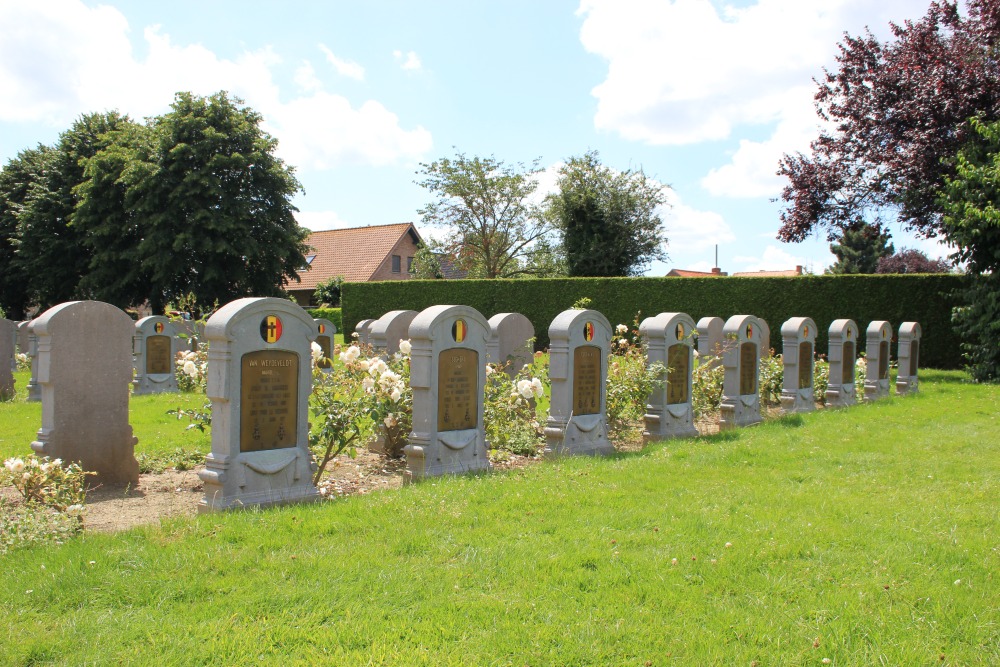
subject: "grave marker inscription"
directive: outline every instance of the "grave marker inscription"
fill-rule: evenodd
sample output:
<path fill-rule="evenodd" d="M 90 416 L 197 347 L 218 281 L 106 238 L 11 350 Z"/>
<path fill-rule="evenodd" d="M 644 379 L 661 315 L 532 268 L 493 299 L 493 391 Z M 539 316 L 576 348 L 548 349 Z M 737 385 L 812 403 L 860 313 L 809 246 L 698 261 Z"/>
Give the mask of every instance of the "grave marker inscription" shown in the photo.
<path fill-rule="evenodd" d="M 859 331 L 856 323 L 849 319 L 838 319 L 831 323 L 828 333 L 828 342 L 829 381 L 825 396 L 827 407 L 847 407 L 856 404 L 855 370 L 856 356 L 856 347 Z"/>
<path fill-rule="evenodd" d="M 873 321 L 868 326 L 866 333 L 866 377 L 864 391 L 864 401 L 873 401 L 889 396 L 889 344 L 893 333 L 891 324 L 886 321 Z"/>
<path fill-rule="evenodd" d="M 654 387 L 648 398 L 644 418 L 644 439 L 647 443 L 668 438 L 697 436 L 698 432 L 694 425 L 694 418 L 691 400 L 693 357 L 693 334 L 695 327 L 693 319 L 685 313 L 662 313 L 653 317 L 644 319 L 639 327 L 640 333 L 647 344 L 647 367 L 660 362 L 666 367 L 665 384 Z"/>
<path fill-rule="evenodd" d="M 720 429 L 724 430 L 761 422 L 760 405 L 758 391 L 759 357 L 762 341 L 762 330 L 758 319 L 751 315 L 733 315 L 724 325 L 724 335 L 726 339 L 723 360 L 725 371 L 723 385 L 723 394 L 720 412 Z"/>
<path fill-rule="evenodd" d="M 178 387 L 175 372 L 174 361 L 183 344 L 183 340 L 179 338 L 176 325 L 165 316 L 148 316 L 135 323 L 133 346 L 135 361 L 135 377 L 132 382 L 134 395 L 139 395 L 170 392 L 178 392 Z"/>
<path fill-rule="evenodd" d="M 783 323 L 781 330 L 783 345 L 782 349 L 783 369 L 783 384 L 780 401 L 785 414 L 808 412 L 815 410 L 815 400 L 813 384 L 814 358 L 814 348 L 817 329 L 814 321 L 807 317 L 795 317 Z"/>

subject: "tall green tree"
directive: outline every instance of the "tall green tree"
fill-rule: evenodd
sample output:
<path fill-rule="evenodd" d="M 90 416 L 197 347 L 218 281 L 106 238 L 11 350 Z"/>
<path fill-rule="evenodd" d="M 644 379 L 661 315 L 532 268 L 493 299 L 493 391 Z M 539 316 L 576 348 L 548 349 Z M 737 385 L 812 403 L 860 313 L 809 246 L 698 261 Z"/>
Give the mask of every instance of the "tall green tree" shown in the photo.
<path fill-rule="evenodd" d="M 84 181 L 84 166 L 86 161 L 108 145 L 112 131 L 131 123 L 127 117 L 117 112 L 84 114 L 66 131 L 62 133 L 54 149 L 44 153 L 40 178 L 32 183 L 18 215 L 19 258 L 28 283 L 31 299 L 43 309 L 81 296 L 78 287 L 91 262 L 83 231 L 74 224 L 73 218 L 78 200 L 77 187 Z"/>
<path fill-rule="evenodd" d="M 830 250 L 837 258 L 837 262 L 830 266 L 827 272 L 831 274 L 872 274 L 877 272 L 878 263 L 881 258 L 891 256 L 894 252 L 894 247 L 890 240 L 891 236 L 888 232 L 875 226 L 867 224 L 858 229 L 846 228 L 841 234 L 839 242 L 835 242 L 830 245 Z"/>
<path fill-rule="evenodd" d="M 31 302 L 28 283 L 30 277 L 17 251 L 20 244 L 18 221 L 20 213 L 31 189 L 42 180 L 44 166 L 48 160 L 48 154 L 54 149 L 40 144 L 37 148 L 22 151 L 0 171 L 0 303 L 11 318 L 23 319 Z"/>
<path fill-rule="evenodd" d="M 654 260 L 666 260 L 667 237 L 658 211 L 665 203 L 663 186 L 640 171 L 616 171 L 601 164 L 597 151 L 590 151 L 579 157 L 573 157 L 560 169 L 558 182 L 559 192 L 546 199 L 546 215 L 562 231 L 569 276 L 638 276 Z"/>
<path fill-rule="evenodd" d="M 223 91 L 206 98 L 183 92 L 177 94 L 169 112 L 152 121 L 150 142 L 136 141 L 132 162 L 123 174 L 126 200 L 143 231 L 137 255 L 148 273 L 148 299 L 159 313 L 170 299 L 191 293 L 202 310 L 244 296 L 282 295 L 286 280 L 296 280 L 305 260 L 307 230 L 297 224 L 291 199 L 301 188 L 292 168 L 275 156 L 277 141 L 261 129 L 261 115 Z"/>
<path fill-rule="evenodd" d="M 531 273 L 533 268 L 525 266 L 524 260 L 535 242 L 551 233 L 551 227 L 530 200 L 537 187 L 535 176 L 540 170 L 536 161 L 529 166 L 520 163 L 509 165 L 495 158 L 468 157 L 459 151 L 454 157 L 440 159 L 428 164 L 422 163 L 419 173 L 423 178 L 416 182 L 437 198 L 419 211 L 425 224 L 446 228 L 450 234 L 441 246 L 456 265 L 469 272 L 469 277 L 490 278 L 507 278 Z"/>

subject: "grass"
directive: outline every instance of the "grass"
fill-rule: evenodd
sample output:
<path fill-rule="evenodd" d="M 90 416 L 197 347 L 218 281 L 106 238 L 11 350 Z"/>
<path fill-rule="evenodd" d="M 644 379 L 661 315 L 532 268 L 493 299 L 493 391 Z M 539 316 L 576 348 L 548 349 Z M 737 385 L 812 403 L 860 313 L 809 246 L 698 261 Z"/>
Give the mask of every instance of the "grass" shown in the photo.
<path fill-rule="evenodd" d="M 562 459 L 507 474 L 441 479 L 393 491 L 317 504 L 182 519 L 114 535 L 90 534 L 62 546 L 25 548 L 0 558 L 4 584 L 0 589 L 0 664 L 697 665 L 819 665 L 827 657 L 833 665 L 1000 664 L 1000 527 L 995 501 L 1000 494 L 1000 387 L 968 384 L 960 374 L 927 371 L 919 395 L 778 420 L 751 429 L 648 447 L 644 452 L 605 459 Z"/>

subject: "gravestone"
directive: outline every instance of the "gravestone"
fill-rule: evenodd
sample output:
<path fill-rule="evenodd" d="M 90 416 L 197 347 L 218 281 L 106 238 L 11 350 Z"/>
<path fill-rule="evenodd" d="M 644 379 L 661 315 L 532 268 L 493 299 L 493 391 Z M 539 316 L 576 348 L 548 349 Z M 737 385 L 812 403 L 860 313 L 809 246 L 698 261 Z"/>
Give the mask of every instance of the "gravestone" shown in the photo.
<path fill-rule="evenodd" d="M 370 335 L 370 331 L 371 325 L 377 320 L 371 319 L 365 319 L 358 322 L 355 328 L 355 334 L 357 339 L 356 343 L 363 345 L 367 345 L 371 344 Z"/>
<path fill-rule="evenodd" d="M 317 362 L 317 367 L 326 372 L 332 372 L 333 366 L 334 337 L 336 333 L 336 326 L 330 321 L 326 319 L 313 319 L 317 330 L 315 342 L 320 346 L 324 357 Z"/>
<path fill-rule="evenodd" d="M 27 395 L 27 401 L 32 402 L 36 402 L 41 401 L 42 392 L 38 379 L 38 339 L 34 329 L 34 320 L 28 322 L 27 332 L 28 348 L 28 355 L 30 363 L 30 375 L 28 384 L 26 385 Z"/>
<path fill-rule="evenodd" d="M 855 376 L 857 355 L 858 328 L 855 322 L 849 319 L 838 319 L 831 323 L 828 334 L 829 342 L 828 346 L 829 380 L 825 396 L 827 407 L 847 407 L 856 404 Z"/>
<path fill-rule="evenodd" d="M 922 329 L 918 322 L 905 322 L 900 325 L 898 332 L 897 356 L 898 362 L 898 370 L 896 384 L 896 393 L 900 395 L 911 393 L 917 393 L 919 385 L 918 375 L 919 352 Z"/>
<path fill-rule="evenodd" d="M 148 316 L 135 323 L 133 346 L 135 376 L 132 382 L 134 395 L 174 392 L 179 391 L 175 371 L 175 360 L 183 339 L 177 338 L 177 328 L 169 318 L 162 316 Z"/>
<path fill-rule="evenodd" d="M 770 343 L 771 339 L 770 328 L 765 319 L 757 318 L 761 329 L 761 346 L 760 353 L 761 359 L 765 359 L 771 357 L 771 345 Z"/>
<path fill-rule="evenodd" d="M 549 416 L 544 431 L 546 439 L 546 452 L 560 454 L 612 454 L 615 450 L 608 437 L 606 413 L 606 385 L 612 328 L 607 319 L 599 312 L 592 310 L 570 309 L 558 314 L 549 327 L 551 396 Z"/>
<path fill-rule="evenodd" d="M 864 391 L 864 401 L 874 401 L 889 396 L 889 387 L 890 343 L 892 336 L 892 325 L 886 321 L 872 321 L 866 331 L 866 377 Z"/>
<path fill-rule="evenodd" d="M 0 317 L 0 400 L 7 400 L 13 397 L 15 390 L 13 373 L 16 369 L 15 351 L 16 347 L 17 328 L 15 322 Z"/>
<path fill-rule="evenodd" d="M 816 326 L 814 321 L 807 317 L 795 317 L 784 322 L 781 328 L 782 339 L 783 383 L 781 402 L 783 412 L 787 414 L 815 411 L 815 402 L 813 378 Z"/>
<path fill-rule="evenodd" d="M 31 328 L 36 338 L 36 359 L 42 406 L 42 424 L 30 448 L 39 455 L 79 463 L 84 470 L 96 472 L 96 483 L 137 484 L 139 472 L 134 450 L 137 440 L 129 423 L 129 383 L 132 378 L 132 340 L 136 324 L 128 315 L 113 305 L 96 301 L 78 301 L 60 304 L 46 311 L 32 322 Z"/>
<path fill-rule="evenodd" d="M 519 313 L 501 313 L 491 317 L 488 321 L 490 333 L 487 345 L 487 362 L 492 363 L 506 363 L 505 371 L 509 377 L 514 378 L 523 367 L 533 362 L 533 347 L 534 331 L 533 326 L 528 318 Z"/>
<path fill-rule="evenodd" d="M 16 335 L 17 341 L 17 353 L 28 355 L 29 350 L 29 343 L 28 336 L 30 320 L 17 322 L 17 331 Z"/>
<path fill-rule="evenodd" d="M 704 317 L 699 320 L 696 325 L 698 341 L 697 348 L 700 357 L 721 357 L 723 353 L 724 341 L 723 335 L 724 321 L 718 317 Z"/>
<path fill-rule="evenodd" d="M 316 334 L 316 326 L 309 314 L 287 298 L 238 298 L 213 314 L 206 324 L 206 335 L 209 343 L 207 394 L 212 403 L 211 451 L 199 476 L 204 483 L 205 494 L 199 505 L 200 513 L 246 506 L 310 501 L 320 498 L 312 479 L 315 468 L 308 446 L 308 400 L 311 389 L 311 343 Z"/>
<path fill-rule="evenodd" d="M 389 311 L 370 326 L 369 341 L 376 350 L 386 355 L 390 356 L 398 351 L 400 341 L 409 338 L 408 331 L 411 322 L 417 315 L 417 311 L 407 310 Z"/>
<path fill-rule="evenodd" d="M 410 383 L 413 394 L 412 430 L 405 448 L 406 462 L 405 481 L 410 482 L 434 476 L 490 470 L 484 424 L 484 398 L 487 339 L 489 335 L 489 324 L 479 312 L 468 306 L 437 305 L 423 310 L 409 323 L 409 338 L 411 345 L 411 364 Z"/>
<path fill-rule="evenodd" d="M 651 366 L 658 362 L 667 368 L 665 383 L 655 387 L 648 398 L 644 420 L 645 426 L 643 434 L 646 443 L 670 438 L 698 436 L 698 432 L 694 425 L 694 416 L 692 404 L 692 374 L 694 355 L 693 343 L 694 321 L 689 315 L 682 313 L 661 313 L 654 317 L 644 319 L 639 327 L 640 333 L 647 343 L 647 364 Z"/>
<path fill-rule="evenodd" d="M 723 357 L 724 373 L 723 394 L 720 413 L 720 431 L 762 422 L 758 386 L 760 351 L 762 343 L 761 327 L 758 319 L 751 315 L 735 315 L 729 318 L 724 326 L 725 350 Z"/>

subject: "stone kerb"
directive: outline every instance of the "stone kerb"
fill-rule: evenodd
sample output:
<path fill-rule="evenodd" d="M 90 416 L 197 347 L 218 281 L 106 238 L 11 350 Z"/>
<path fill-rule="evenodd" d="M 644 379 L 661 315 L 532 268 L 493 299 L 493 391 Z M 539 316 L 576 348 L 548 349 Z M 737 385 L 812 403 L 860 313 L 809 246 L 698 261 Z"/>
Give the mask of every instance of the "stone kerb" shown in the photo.
<path fill-rule="evenodd" d="M 408 330 L 411 323 L 417 315 L 417 311 L 407 310 L 389 311 L 370 325 L 369 342 L 377 351 L 386 356 L 390 356 L 399 351 L 399 342 L 408 338 Z"/>
<path fill-rule="evenodd" d="M 893 331 L 891 324 L 887 321 L 872 321 L 868 326 L 866 332 L 866 377 L 864 391 L 864 398 L 865 402 L 878 400 L 889 396 L 889 385 L 890 343 Z"/>
<path fill-rule="evenodd" d="M 606 387 L 612 327 L 604 315 L 596 311 L 571 309 L 558 314 L 549 327 L 551 396 L 549 416 L 544 430 L 547 453 L 574 455 L 578 454 L 601 455 L 614 453 L 614 448 L 608 437 L 606 413 Z"/>
<path fill-rule="evenodd" d="M 371 325 L 376 321 L 373 319 L 365 319 L 360 321 L 356 324 L 355 331 L 358 344 L 367 345 L 371 344 L 370 335 L 370 331 Z"/>
<path fill-rule="evenodd" d="M 899 326 L 897 349 L 898 370 L 896 384 L 896 394 L 901 395 L 912 393 L 917 393 L 919 388 L 918 371 L 920 341 L 922 337 L 922 328 L 918 322 L 904 322 Z"/>
<path fill-rule="evenodd" d="M 316 327 L 316 336 L 315 341 L 320 347 L 323 353 L 323 358 L 317 362 L 317 368 L 328 373 L 333 371 L 333 365 L 334 337 L 337 331 L 336 327 L 330 320 L 321 318 L 313 320 Z"/>
<path fill-rule="evenodd" d="M 795 317 L 784 322 L 781 328 L 782 340 L 783 386 L 780 400 L 783 412 L 787 414 L 815 411 L 815 401 L 813 379 L 815 343 L 817 328 L 814 321 L 807 317 Z"/>
<path fill-rule="evenodd" d="M 135 377 L 132 382 L 134 395 L 177 392 L 178 388 L 175 372 L 175 360 L 177 354 L 184 346 L 174 323 L 166 316 L 148 316 L 135 323 L 133 346 Z"/>
<path fill-rule="evenodd" d="M 316 326 L 309 314 L 286 298 L 240 298 L 219 309 L 206 323 L 206 336 L 209 343 L 207 393 L 212 402 L 212 443 L 205 469 L 198 474 L 204 483 L 205 495 L 199 505 L 200 513 L 237 507 L 311 501 L 320 497 L 311 480 L 315 467 L 308 446 L 308 401 L 311 390 L 311 342 L 315 339 Z"/>
<path fill-rule="evenodd" d="M 720 431 L 755 424 L 762 421 L 758 388 L 760 349 L 762 343 L 761 328 L 757 317 L 750 315 L 735 315 L 729 318 L 724 326 L 725 346 L 723 357 L 724 373 L 723 394 L 720 412 Z"/>
<path fill-rule="evenodd" d="M 411 321 L 408 333 L 411 346 L 411 364 L 410 383 L 413 393 L 412 429 L 405 448 L 406 468 L 404 479 L 407 483 L 435 476 L 490 470 L 484 424 L 484 396 L 486 376 L 486 347 L 490 326 L 479 312 L 468 306 L 438 305 L 423 310 Z"/>
<path fill-rule="evenodd" d="M 524 366 L 533 362 L 533 342 L 535 334 L 531 321 L 521 313 L 501 313 L 495 315 L 488 320 L 490 334 L 487 344 L 487 362 L 492 363 L 506 363 L 505 371 L 509 377 L 514 378 Z"/>
<path fill-rule="evenodd" d="M 17 328 L 14 322 L 0 317 L 0 400 L 9 400 L 15 393 L 13 373 L 16 369 L 15 351 L 16 347 Z"/>
<path fill-rule="evenodd" d="M 700 357 L 712 357 L 717 358 L 722 356 L 724 345 L 723 329 L 725 324 L 721 317 L 704 317 L 698 321 L 696 327 L 698 338 L 697 349 Z"/>
<path fill-rule="evenodd" d="M 138 483 L 138 464 L 134 456 L 135 438 L 129 422 L 129 383 L 132 378 L 132 341 L 135 322 L 114 305 L 96 301 L 79 301 L 60 304 L 50 309 L 31 322 L 36 339 L 38 380 L 41 392 L 42 424 L 31 447 L 37 454 L 80 463 L 84 470 L 96 472 L 97 483 Z"/>
<path fill-rule="evenodd" d="M 859 330 L 857 324 L 852 319 L 838 319 L 831 323 L 828 333 L 828 347 L 829 379 L 825 397 L 827 407 L 847 407 L 856 404 L 856 395 L 855 378 Z"/>
<path fill-rule="evenodd" d="M 27 395 L 27 401 L 32 402 L 36 402 L 41 401 L 41 387 L 38 380 L 38 338 L 34 329 L 34 320 L 28 322 L 27 331 L 28 350 L 27 353 L 30 363 L 30 375 L 28 384 L 26 385 Z"/>
<path fill-rule="evenodd" d="M 694 425 L 694 417 L 692 403 L 692 376 L 694 356 L 693 335 L 695 324 L 692 318 L 684 313 L 661 313 L 653 317 L 644 319 L 639 327 L 640 333 L 647 343 L 647 365 L 662 364 L 667 370 L 664 383 L 656 386 L 649 396 L 644 417 L 645 428 L 643 434 L 646 443 L 670 438 L 698 436 L 698 432 Z"/>

